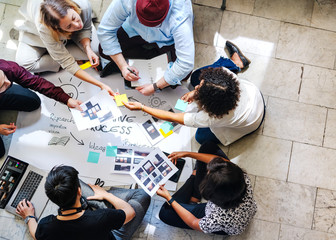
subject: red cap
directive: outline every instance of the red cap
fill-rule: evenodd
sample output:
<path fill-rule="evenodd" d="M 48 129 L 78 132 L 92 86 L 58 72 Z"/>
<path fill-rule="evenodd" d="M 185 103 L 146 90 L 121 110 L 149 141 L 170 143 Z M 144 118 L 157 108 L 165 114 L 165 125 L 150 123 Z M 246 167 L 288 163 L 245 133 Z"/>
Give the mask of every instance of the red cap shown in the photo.
<path fill-rule="evenodd" d="M 136 7 L 136 13 L 140 22 L 144 25 L 150 27 L 154 27 L 162 23 L 166 16 L 167 16 L 169 9 L 169 0 L 137 0 Z"/>

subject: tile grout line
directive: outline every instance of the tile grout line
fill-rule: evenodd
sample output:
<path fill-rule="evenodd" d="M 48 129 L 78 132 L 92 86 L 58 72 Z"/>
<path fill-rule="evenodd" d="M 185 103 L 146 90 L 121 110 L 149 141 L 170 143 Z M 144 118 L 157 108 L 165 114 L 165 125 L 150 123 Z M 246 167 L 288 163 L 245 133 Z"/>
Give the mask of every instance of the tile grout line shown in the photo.
<path fill-rule="evenodd" d="M 315 211 L 316 207 L 317 197 L 318 187 L 316 187 L 315 198 L 313 209 L 313 214 L 311 226 L 311 230 L 314 230 L 313 227 L 315 215 Z"/>
<path fill-rule="evenodd" d="M 325 121 L 324 129 L 322 141 L 322 147 L 324 148 L 325 137 L 327 128 L 327 124 L 329 112 L 329 109 L 327 108 L 326 116 Z"/>
<path fill-rule="evenodd" d="M 286 179 L 285 183 L 286 182 L 288 182 L 288 180 L 290 169 L 292 157 L 293 149 L 294 142 L 293 140 L 291 144 L 290 157 L 289 155 L 288 169 Z"/>

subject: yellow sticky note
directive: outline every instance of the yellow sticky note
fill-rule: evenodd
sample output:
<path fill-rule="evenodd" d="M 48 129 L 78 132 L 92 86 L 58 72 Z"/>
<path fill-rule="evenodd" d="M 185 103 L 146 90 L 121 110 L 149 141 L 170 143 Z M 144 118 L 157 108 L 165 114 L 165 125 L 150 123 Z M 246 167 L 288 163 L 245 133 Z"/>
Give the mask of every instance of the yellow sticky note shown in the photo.
<path fill-rule="evenodd" d="M 84 70 L 92 66 L 90 62 L 91 61 L 89 61 L 85 63 L 81 65 L 80 64 L 80 68 Z"/>
<path fill-rule="evenodd" d="M 117 106 L 120 106 L 125 105 L 121 102 L 123 101 L 127 103 L 128 101 L 127 95 L 125 94 L 121 94 L 123 95 L 117 95 L 113 96 L 115 97 L 115 99 Z"/>
<path fill-rule="evenodd" d="M 161 128 L 159 130 L 160 132 L 163 136 L 165 138 L 172 134 L 173 132 L 171 129 L 167 134 L 165 133 L 164 132 Z"/>

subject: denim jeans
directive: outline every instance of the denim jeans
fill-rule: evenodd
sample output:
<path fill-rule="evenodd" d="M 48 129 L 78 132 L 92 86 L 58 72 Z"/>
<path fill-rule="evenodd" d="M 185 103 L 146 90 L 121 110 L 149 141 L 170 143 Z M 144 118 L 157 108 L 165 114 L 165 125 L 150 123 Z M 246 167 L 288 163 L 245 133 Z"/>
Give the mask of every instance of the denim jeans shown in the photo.
<path fill-rule="evenodd" d="M 214 68 L 220 67 L 224 67 L 235 73 L 239 73 L 241 69 L 230 59 L 222 57 L 220 57 L 217 61 L 210 65 L 206 66 L 205 66 L 194 71 L 191 76 L 191 85 L 195 87 L 196 86 L 200 84 L 200 79 L 199 79 L 201 72 L 201 70 L 206 69 L 211 67 Z M 212 141 L 216 143 L 220 143 L 220 142 L 210 129 L 211 128 L 198 128 L 196 132 L 195 137 L 196 141 L 201 144 L 205 143 L 207 141 Z"/>
<path fill-rule="evenodd" d="M 190 198 L 195 197 L 201 199 L 201 195 L 199 189 L 199 185 L 203 180 L 207 172 L 207 164 L 198 160 L 196 163 L 196 175 L 191 175 L 185 183 L 172 197 L 183 207 L 191 213 L 197 218 L 202 219 L 205 215 L 205 211 L 206 203 L 194 204 L 190 204 Z M 159 217 L 163 222 L 169 225 L 181 228 L 187 229 L 191 229 L 178 215 L 172 207 L 168 203 L 164 203 L 160 210 Z M 224 152 L 213 142 L 206 142 L 199 148 L 199 153 L 205 153 L 212 154 L 228 159 Z M 225 232 L 219 231 L 221 232 L 214 232 L 214 234 L 227 235 Z"/>
<path fill-rule="evenodd" d="M 41 101 L 39 97 L 33 92 L 28 89 L 22 87 L 22 86 L 15 84 L 13 84 L 10 88 L 0 95 L 0 110 L 8 110 L 27 111 L 27 112 L 36 110 L 40 107 Z M 1 157 L 5 154 L 5 150 L 3 142 L 1 138 L 0 139 L 0 157 Z"/>
<path fill-rule="evenodd" d="M 141 189 L 127 189 L 121 188 L 111 187 L 109 191 L 107 191 L 111 193 L 117 197 L 127 202 L 132 206 L 135 211 L 136 215 L 134 219 L 133 219 L 121 228 L 117 230 L 112 230 L 113 234 L 117 240 L 126 240 L 130 239 L 141 223 L 145 215 L 150 203 L 151 199 L 149 195 L 145 191 Z M 88 200 L 89 206 L 96 209 L 113 208 L 115 207 L 110 203 L 108 201 Z M 85 199 L 89 196 L 93 196 L 94 194 L 93 190 L 87 184 L 80 180 L 80 184 L 82 192 L 82 195 Z"/>

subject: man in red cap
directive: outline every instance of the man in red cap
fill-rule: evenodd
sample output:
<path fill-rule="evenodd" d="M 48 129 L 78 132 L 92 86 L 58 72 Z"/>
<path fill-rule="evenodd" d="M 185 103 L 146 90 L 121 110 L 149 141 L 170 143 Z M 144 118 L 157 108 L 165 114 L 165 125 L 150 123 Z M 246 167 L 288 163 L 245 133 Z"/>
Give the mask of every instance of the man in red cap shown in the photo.
<path fill-rule="evenodd" d="M 168 65 L 163 77 L 157 83 L 140 86 L 135 89 L 145 95 L 149 95 L 170 85 L 179 85 L 181 80 L 185 79 L 193 69 L 194 65 L 194 54 L 195 54 L 192 25 L 193 21 L 192 5 L 190 0 L 114 0 L 106 11 L 98 28 L 98 37 L 102 47 L 101 56 L 105 58 L 113 60 L 105 68 L 102 73 L 103 76 L 108 72 L 117 70 L 119 69 L 126 80 L 135 81 L 139 79 L 139 73 L 136 68 L 128 65 L 125 58 L 136 58 L 149 59 L 164 53 L 170 53 L 172 61 Z"/>

